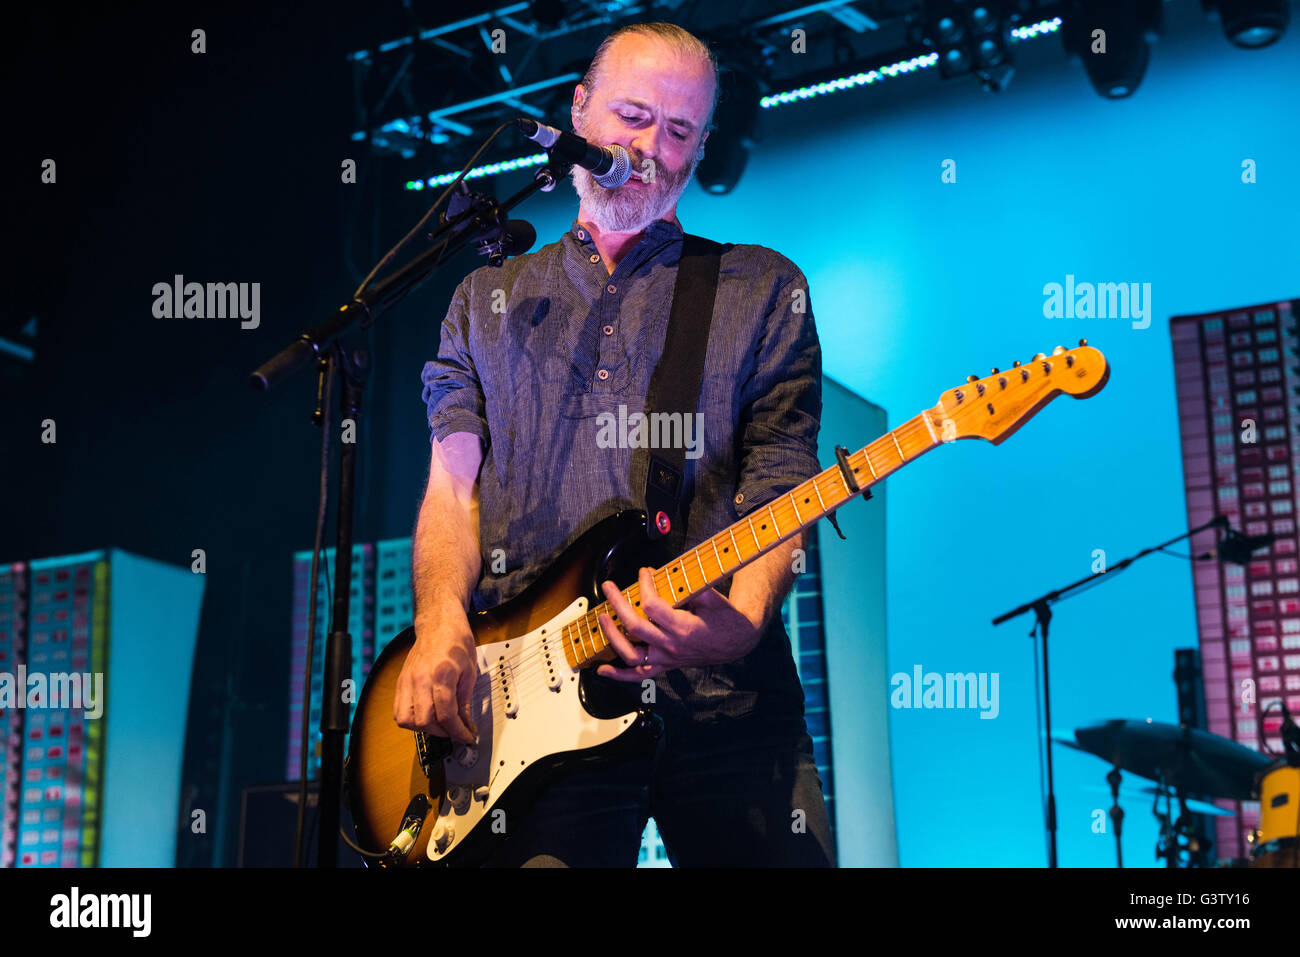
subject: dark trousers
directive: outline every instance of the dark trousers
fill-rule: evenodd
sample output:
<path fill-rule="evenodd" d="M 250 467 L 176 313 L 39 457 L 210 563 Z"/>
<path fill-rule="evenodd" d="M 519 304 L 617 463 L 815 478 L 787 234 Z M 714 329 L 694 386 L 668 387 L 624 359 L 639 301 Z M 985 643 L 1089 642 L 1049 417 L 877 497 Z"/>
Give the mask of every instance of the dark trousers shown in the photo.
<path fill-rule="evenodd" d="M 635 867 L 647 818 L 653 815 L 673 867 L 834 867 L 835 859 L 827 812 L 803 716 L 776 722 L 749 716 L 704 725 L 670 722 L 651 753 L 571 771 L 547 787 L 523 819 L 508 821 L 506 837 L 485 866 L 498 867 L 540 866 Z"/>

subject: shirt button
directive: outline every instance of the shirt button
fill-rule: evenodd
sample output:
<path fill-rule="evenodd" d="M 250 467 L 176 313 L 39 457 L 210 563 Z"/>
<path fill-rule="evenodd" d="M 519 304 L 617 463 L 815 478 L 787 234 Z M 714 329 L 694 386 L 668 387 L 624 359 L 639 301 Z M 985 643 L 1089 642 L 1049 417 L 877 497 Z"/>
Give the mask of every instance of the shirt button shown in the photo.
<path fill-rule="evenodd" d="M 606 288 L 608 293 L 613 294 L 616 292 L 616 286 L 612 284 L 608 284 Z"/>
<path fill-rule="evenodd" d="M 608 335 L 612 335 L 614 330 L 612 325 L 604 325 L 603 330 L 604 334 Z"/>
<path fill-rule="evenodd" d="M 744 493 L 738 493 L 734 499 L 734 503 L 738 505 L 742 503 L 744 499 Z"/>
<path fill-rule="evenodd" d="M 602 369 L 597 372 L 598 379 L 605 380 L 609 379 L 609 374 L 608 370 Z"/>
<path fill-rule="evenodd" d="M 599 262 L 600 258 L 599 254 L 593 254 L 589 257 L 589 261 L 593 263 Z"/>

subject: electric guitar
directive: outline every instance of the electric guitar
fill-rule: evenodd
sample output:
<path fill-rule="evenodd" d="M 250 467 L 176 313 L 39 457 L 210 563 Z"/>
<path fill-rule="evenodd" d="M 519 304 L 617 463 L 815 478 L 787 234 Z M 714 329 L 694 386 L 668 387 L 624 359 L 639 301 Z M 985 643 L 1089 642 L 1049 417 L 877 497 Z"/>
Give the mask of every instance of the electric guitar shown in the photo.
<path fill-rule="evenodd" d="M 634 608 L 641 603 L 636 571 L 649 563 L 644 511 L 624 510 L 593 526 L 521 594 L 496 608 L 471 615 L 479 675 L 470 709 L 479 734 L 473 747 L 398 727 L 392 713 L 398 677 L 416 636 L 413 626 L 396 636 L 377 659 L 363 687 L 353 721 L 345 773 L 345 794 L 362 847 L 390 849 L 380 867 L 479 864 L 558 769 L 646 747 L 659 732 L 659 718 L 628 693 L 641 687 L 597 677 L 594 665 L 618 659 L 596 622 L 602 611 L 616 617 L 599 590 L 601 580 L 615 580 Z M 679 606 L 933 448 L 956 439 L 981 438 L 999 445 L 1058 393 L 1086 399 L 1104 387 L 1110 373 L 1104 355 L 1081 339 L 1079 348 L 1052 352 L 942 393 L 937 403 L 851 455 L 837 447 L 837 463 L 686 552 L 658 565 L 653 578 L 660 597 Z"/>

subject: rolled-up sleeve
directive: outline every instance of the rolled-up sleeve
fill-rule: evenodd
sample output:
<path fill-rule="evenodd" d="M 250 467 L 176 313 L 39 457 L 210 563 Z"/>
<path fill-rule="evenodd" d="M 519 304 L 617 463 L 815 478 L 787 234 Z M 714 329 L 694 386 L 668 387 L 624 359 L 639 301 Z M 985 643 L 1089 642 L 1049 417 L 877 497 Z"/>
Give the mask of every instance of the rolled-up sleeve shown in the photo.
<path fill-rule="evenodd" d="M 756 347 L 753 370 L 742 388 L 739 422 L 740 448 L 737 513 L 741 517 L 779 496 L 820 471 L 817 450 L 821 413 L 821 354 L 805 277 L 796 269 L 795 277 L 781 287 L 761 329 Z"/>
<path fill-rule="evenodd" d="M 442 324 L 437 360 L 425 362 L 421 375 L 431 441 L 444 439 L 454 432 L 469 432 L 477 435 L 486 447 L 489 441 L 484 396 L 470 348 L 468 279 L 458 286 Z"/>

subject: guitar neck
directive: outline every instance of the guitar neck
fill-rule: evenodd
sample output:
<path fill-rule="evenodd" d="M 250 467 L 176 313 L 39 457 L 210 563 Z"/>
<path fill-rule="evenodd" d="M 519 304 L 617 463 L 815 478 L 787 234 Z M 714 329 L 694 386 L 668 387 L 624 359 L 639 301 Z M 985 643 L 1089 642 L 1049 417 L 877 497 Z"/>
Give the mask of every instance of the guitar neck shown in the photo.
<path fill-rule="evenodd" d="M 929 412 L 922 412 L 846 458 L 858 489 L 852 490 L 838 464 L 821 472 L 654 571 L 653 580 L 659 597 L 677 607 L 814 523 L 914 459 L 937 446 L 941 440 Z M 619 621 L 609 602 L 603 602 L 564 627 L 566 655 L 574 666 L 588 664 L 610 646 L 597 621 L 602 612 Z M 641 598 L 639 582 L 621 592 L 633 607 L 639 607 Z"/>

